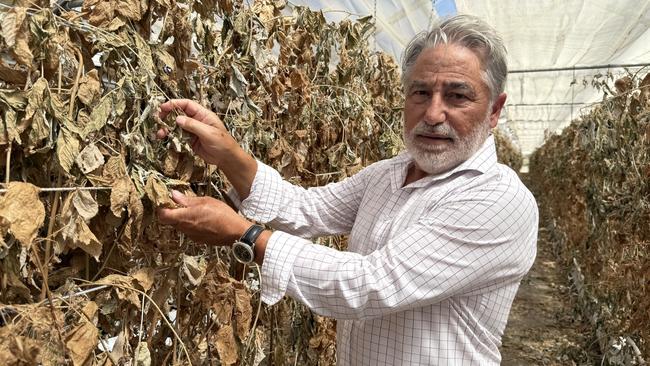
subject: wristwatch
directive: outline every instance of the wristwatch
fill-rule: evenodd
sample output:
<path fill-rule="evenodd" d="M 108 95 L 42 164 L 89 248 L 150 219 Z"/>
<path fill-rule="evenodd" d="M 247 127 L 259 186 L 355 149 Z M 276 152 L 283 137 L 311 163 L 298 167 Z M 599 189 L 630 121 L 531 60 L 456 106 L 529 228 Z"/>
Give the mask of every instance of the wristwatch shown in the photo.
<path fill-rule="evenodd" d="M 255 253 L 254 249 L 255 247 L 255 243 L 257 239 L 264 229 L 261 225 L 254 224 L 247 229 L 240 239 L 235 241 L 232 246 L 232 252 L 235 259 L 241 263 L 245 264 L 249 264 L 254 261 Z"/>

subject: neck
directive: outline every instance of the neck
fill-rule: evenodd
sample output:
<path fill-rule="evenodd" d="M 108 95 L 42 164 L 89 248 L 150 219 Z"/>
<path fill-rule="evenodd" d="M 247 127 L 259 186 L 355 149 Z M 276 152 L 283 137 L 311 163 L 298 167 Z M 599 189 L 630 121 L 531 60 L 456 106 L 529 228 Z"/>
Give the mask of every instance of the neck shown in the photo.
<path fill-rule="evenodd" d="M 418 164 L 414 162 L 414 163 L 409 169 L 406 176 L 403 186 L 404 187 L 429 175 L 428 173 L 420 169 L 417 165 Z"/>

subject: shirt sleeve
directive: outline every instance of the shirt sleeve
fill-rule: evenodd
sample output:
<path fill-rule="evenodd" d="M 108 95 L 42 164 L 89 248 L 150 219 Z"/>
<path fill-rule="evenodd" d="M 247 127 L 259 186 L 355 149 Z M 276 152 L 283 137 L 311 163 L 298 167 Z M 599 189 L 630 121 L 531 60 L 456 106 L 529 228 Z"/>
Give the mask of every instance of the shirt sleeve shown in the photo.
<path fill-rule="evenodd" d="M 244 216 L 261 223 L 267 224 L 275 229 L 284 231 L 297 236 L 309 238 L 318 236 L 348 233 L 351 229 L 357 213 L 371 168 L 367 168 L 355 175 L 337 183 L 333 183 L 325 186 L 306 189 L 284 181 L 278 172 L 272 168 L 258 161 L 258 170 L 254 179 L 249 196 L 241 202 L 233 189 L 229 194 Z"/>
<path fill-rule="evenodd" d="M 432 304 L 456 295 L 478 294 L 514 281 L 519 281 L 532 265 L 536 251 L 537 221 L 537 206 L 531 194 L 519 182 L 521 189 L 495 187 L 453 197 L 432 208 L 429 212 L 404 230 L 393 235 L 384 246 L 368 255 L 339 251 L 282 233 L 274 233 L 267 247 L 262 272 L 262 298 L 268 305 L 278 301 L 285 293 L 302 302 L 319 314 L 340 319 L 365 319 Z"/>

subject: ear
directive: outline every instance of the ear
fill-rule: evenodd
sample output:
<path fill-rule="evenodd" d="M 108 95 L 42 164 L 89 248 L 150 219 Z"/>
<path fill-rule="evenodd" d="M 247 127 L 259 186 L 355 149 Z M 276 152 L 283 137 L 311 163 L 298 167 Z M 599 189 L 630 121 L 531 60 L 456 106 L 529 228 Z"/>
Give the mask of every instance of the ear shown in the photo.
<path fill-rule="evenodd" d="M 490 123 L 490 128 L 495 128 L 497 125 L 499 117 L 504 105 L 507 98 L 506 93 L 501 93 L 496 99 L 492 105 L 489 117 Z"/>

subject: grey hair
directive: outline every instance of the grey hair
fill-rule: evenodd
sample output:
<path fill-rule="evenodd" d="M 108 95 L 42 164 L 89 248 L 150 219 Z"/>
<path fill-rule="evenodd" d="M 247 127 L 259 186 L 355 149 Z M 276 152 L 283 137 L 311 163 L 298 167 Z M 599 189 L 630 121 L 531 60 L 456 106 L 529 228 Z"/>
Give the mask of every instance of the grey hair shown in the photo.
<path fill-rule="evenodd" d="M 404 51 L 402 65 L 402 84 L 406 92 L 409 85 L 411 68 L 420 54 L 423 50 L 443 44 L 455 44 L 469 49 L 477 55 L 483 68 L 483 78 L 489 88 L 492 102 L 504 91 L 508 71 L 507 66 L 507 52 L 502 39 L 493 28 L 484 21 L 477 17 L 469 15 L 457 15 L 434 24 L 430 31 L 417 34 L 410 42 Z"/>

